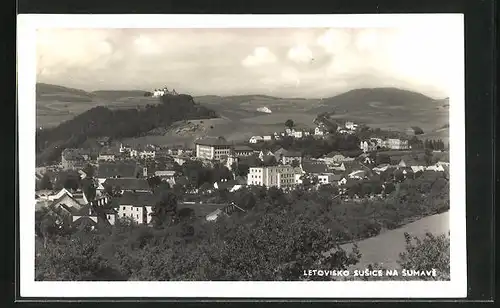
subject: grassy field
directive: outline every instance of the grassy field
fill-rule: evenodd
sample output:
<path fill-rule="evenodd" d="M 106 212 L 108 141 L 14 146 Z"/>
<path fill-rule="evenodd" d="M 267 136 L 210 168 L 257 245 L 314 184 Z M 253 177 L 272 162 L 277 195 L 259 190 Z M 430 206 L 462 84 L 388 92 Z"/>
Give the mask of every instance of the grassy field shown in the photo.
<path fill-rule="evenodd" d="M 301 127 L 313 127 L 313 119 L 321 112 L 335 112 L 334 118 L 341 120 L 348 120 L 366 124 L 372 127 L 399 131 L 403 131 L 412 126 L 420 126 L 426 133 L 419 138 L 441 138 L 447 143 L 448 129 L 438 130 L 449 121 L 448 100 L 437 100 L 417 93 L 396 89 L 383 89 L 363 89 L 355 90 L 333 97 L 321 99 L 281 98 L 261 95 L 221 96 L 202 96 L 194 97 L 195 102 L 212 109 L 218 113 L 220 118 L 204 120 L 201 126 L 188 134 L 178 134 L 175 130 L 171 130 L 160 136 L 149 136 L 127 140 L 131 143 L 145 143 L 168 144 L 191 143 L 195 138 L 207 135 L 222 136 L 235 141 L 246 140 L 254 135 L 261 135 L 283 130 L 285 121 L 290 118 Z M 102 105 L 112 109 L 129 108 L 159 103 L 158 98 L 144 97 L 143 91 L 106 91 L 86 92 L 81 90 L 42 84 L 37 87 L 37 125 L 43 127 L 54 126 L 96 106 Z M 261 107 L 267 107 L 273 112 L 269 114 L 256 111 Z"/>

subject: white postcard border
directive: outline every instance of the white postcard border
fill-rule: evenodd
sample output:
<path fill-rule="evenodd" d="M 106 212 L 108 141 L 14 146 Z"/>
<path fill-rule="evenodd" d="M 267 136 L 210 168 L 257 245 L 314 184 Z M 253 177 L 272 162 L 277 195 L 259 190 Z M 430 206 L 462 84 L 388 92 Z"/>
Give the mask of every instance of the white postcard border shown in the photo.
<path fill-rule="evenodd" d="M 464 52 L 463 48 L 451 56 L 456 58 L 456 72 L 450 72 L 450 82 L 453 86 L 450 95 L 450 166 L 450 190 L 451 280 L 447 282 L 424 282 L 420 281 L 402 282 L 389 281 L 351 282 L 45 282 L 34 282 L 34 257 L 35 253 L 34 236 L 35 145 L 36 101 L 35 89 L 36 79 L 36 29 L 41 28 L 278 28 L 291 27 L 300 28 L 323 27 L 404 27 L 435 20 L 455 25 L 463 32 L 463 14 L 389 14 L 367 15 L 156 15 L 46 15 L 20 14 L 18 18 L 18 91 L 19 156 L 20 280 L 20 296 L 25 297 L 176 297 L 291 298 L 449 298 L 466 297 L 467 289 L 465 195 L 465 113 Z"/>

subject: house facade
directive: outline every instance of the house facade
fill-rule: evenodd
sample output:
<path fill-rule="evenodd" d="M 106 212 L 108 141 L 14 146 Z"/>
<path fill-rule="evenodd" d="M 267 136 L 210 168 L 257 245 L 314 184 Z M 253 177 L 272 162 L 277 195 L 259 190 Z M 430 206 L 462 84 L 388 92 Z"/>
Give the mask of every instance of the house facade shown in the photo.
<path fill-rule="evenodd" d="M 147 193 L 134 193 L 128 192 L 123 194 L 119 201 L 118 209 L 117 210 L 118 218 L 122 219 L 127 217 L 139 224 L 150 224 L 152 220 L 151 214 L 153 211 L 153 207 L 158 200 L 153 194 Z"/>
<path fill-rule="evenodd" d="M 376 151 L 377 149 L 377 144 L 371 140 L 365 140 L 360 142 L 360 148 L 364 153 Z"/>
<path fill-rule="evenodd" d="M 404 140 L 396 138 L 390 138 L 385 141 L 384 146 L 390 149 L 397 150 L 405 150 L 409 149 L 408 140 Z"/>
<path fill-rule="evenodd" d="M 286 165 L 292 164 L 292 162 L 297 161 L 295 162 L 301 163 L 302 161 L 302 153 L 298 152 L 294 152 L 288 151 L 284 153 L 283 153 L 281 157 L 281 164 Z"/>
<path fill-rule="evenodd" d="M 226 140 L 226 139 L 222 137 L 212 138 L 206 137 L 208 138 L 203 138 L 195 141 L 196 153 L 196 157 L 198 158 L 212 160 L 220 160 L 224 157 L 230 156 L 231 150 L 231 146 Z"/>

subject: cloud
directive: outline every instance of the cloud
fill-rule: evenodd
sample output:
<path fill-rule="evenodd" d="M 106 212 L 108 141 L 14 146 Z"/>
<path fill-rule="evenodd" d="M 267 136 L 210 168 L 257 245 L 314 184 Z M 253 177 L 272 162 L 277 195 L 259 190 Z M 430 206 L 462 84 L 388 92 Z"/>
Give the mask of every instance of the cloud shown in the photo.
<path fill-rule="evenodd" d="M 392 86 L 405 88 L 433 96 L 449 96 L 450 81 L 458 72 L 457 48 L 462 48 L 461 29 L 447 24 L 426 23 L 415 27 L 383 28 L 342 28 L 322 29 L 318 28 L 244 29 L 40 29 L 37 37 L 38 81 L 59 84 L 88 90 L 107 89 L 148 89 L 166 85 L 170 85 L 181 91 L 195 95 L 213 94 L 223 95 L 270 92 L 277 96 L 326 97 L 358 87 Z"/>
<path fill-rule="evenodd" d="M 258 47 L 254 49 L 253 53 L 244 58 L 241 65 L 249 67 L 264 65 L 265 64 L 275 63 L 277 61 L 277 57 L 266 47 Z"/>
<path fill-rule="evenodd" d="M 313 56 L 312 51 L 306 46 L 308 45 L 299 45 L 291 48 L 289 50 L 287 55 L 290 60 L 297 63 L 309 63 L 313 60 Z"/>

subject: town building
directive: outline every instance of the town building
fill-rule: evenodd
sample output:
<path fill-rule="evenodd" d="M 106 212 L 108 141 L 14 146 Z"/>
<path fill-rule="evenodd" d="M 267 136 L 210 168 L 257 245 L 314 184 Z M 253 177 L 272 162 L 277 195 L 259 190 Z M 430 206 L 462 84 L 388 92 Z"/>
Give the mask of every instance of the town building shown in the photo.
<path fill-rule="evenodd" d="M 99 155 L 97 159 L 99 161 L 115 161 L 116 157 L 115 153 L 112 149 L 108 148 L 105 148 L 99 152 Z"/>
<path fill-rule="evenodd" d="M 155 157 L 156 152 L 153 150 L 143 150 L 139 152 L 138 153 L 138 157 L 141 159 L 154 159 Z"/>
<path fill-rule="evenodd" d="M 317 175 L 319 184 L 324 185 L 333 184 L 337 184 L 340 179 L 341 181 L 341 176 L 340 174 L 336 174 L 329 172 L 331 173 L 324 173 Z"/>
<path fill-rule="evenodd" d="M 63 150 L 61 154 L 61 164 L 62 168 L 67 169 L 74 169 L 84 167 L 86 163 L 88 163 L 91 159 L 90 153 L 83 149 L 76 149 L 72 148 L 72 149 L 68 148 Z"/>
<path fill-rule="evenodd" d="M 124 193 L 119 200 L 118 210 L 117 211 L 119 220 L 127 217 L 139 224 L 149 224 L 152 222 L 152 218 L 151 213 L 153 212 L 153 208 L 159 200 L 156 196 L 151 193 L 125 192 Z"/>
<path fill-rule="evenodd" d="M 285 187 L 289 187 L 293 186 L 295 181 L 294 176 L 295 173 L 294 168 L 288 165 L 281 165 L 277 166 L 255 167 L 249 167 L 249 172 L 247 176 L 247 185 L 253 185 L 271 187 L 276 187 L 280 188 Z"/>
<path fill-rule="evenodd" d="M 360 142 L 360 148 L 364 153 L 376 151 L 377 149 L 377 144 L 371 140 L 365 140 Z"/>
<path fill-rule="evenodd" d="M 286 165 L 292 164 L 295 161 L 299 163 L 303 162 L 302 161 L 302 153 L 298 152 L 291 151 L 287 151 L 281 155 L 281 164 Z"/>
<path fill-rule="evenodd" d="M 122 194 L 126 191 L 135 192 L 147 192 L 151 191 L 151 187 L 146 179 L 122 178 L 115 178 L 111 179 L 107 179 L 101 184 L 104 189 L 106 186 L 115 187 L 119 189 Z"/>
<path fill-rule="evenodd" d="M 271 135 L 264 135 L 263 137 L 262 135 L 263 141 L 269 141 L 273 140 L 273 136 Z"/>
<path fill-rule="evenodd" d="M 261 136 L 253 136 L 249 139 L 249 143 L 254 144 L 258 143 L 259 142 L 263 142 L 264 140 L 265 139 Z"/>
<path fill-rule="evenodd" d="M 221 137 L 205 137 L 195 141 L 196 153 L 196 157 L 198 158 L 212 160 L 220 160 L 230 155 L 231 150 L 232 146 L 225 138 Z"/>
<path fill-rule="evenodd" d="M 390 149 L 397 150 L 405 150 L 409 149 L 408 140 L 404 140 L 397 138 L 389 138 L 384 142 L 384 146 Z"/>
<path fill-rule="evenodd" d="M 358 126 L 358 124 L 353 123 L 355 122 L 347 121 L 345 124 L 345 128 L 348 130 L 356 130 Z"/>
<path fill-rule="evenodd" d="M 251 147 L 243 145 L 237 145 L 235 146 L 234 146 L 232 151 L 234 156 L 241 157 L 253 155 L 254 151 Z"/>
<path fill-rule="evenodd" d="M 327 134 L 328 132 L 327 128 L 323 125 L 320 125 L 316 127 L 314 131 L 314 135 L 319 136 L 323 136 Z"/>

